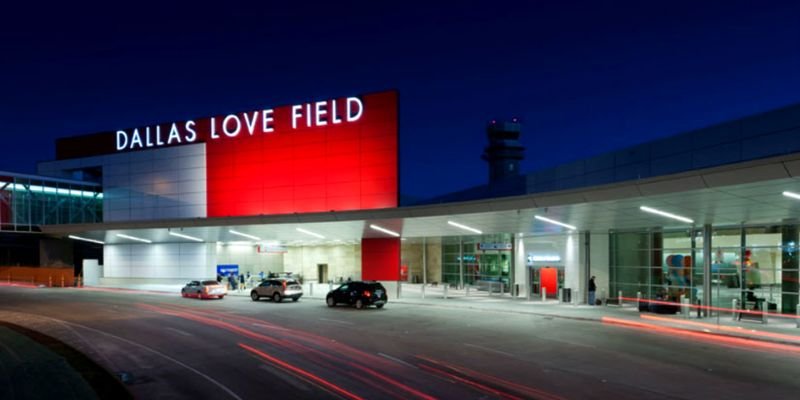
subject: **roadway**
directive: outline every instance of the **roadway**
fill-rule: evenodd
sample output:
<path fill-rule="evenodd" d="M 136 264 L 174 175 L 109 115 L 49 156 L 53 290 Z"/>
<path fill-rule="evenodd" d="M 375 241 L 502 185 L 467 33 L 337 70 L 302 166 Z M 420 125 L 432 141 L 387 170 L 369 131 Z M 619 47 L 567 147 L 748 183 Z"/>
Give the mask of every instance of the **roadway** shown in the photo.
<path fill-rule="evenodd" d="M 296 303 L 252 302 L 249 298 L 230 296 L 222 300 L 185 299 L 176 295 L 119 291 L 0 287 L 0 319 L 56 337 L 77 349 L 122 378 L 134 397 L 150 399 L 245 399 L 271 397 L 297 399 L 336 398 L 410 399 L 417 398 L 467 399 L 499 398 L 580 399 L 608 399 L 795 398 L 800 389 L 796 374 L 800 367 L 800 352 L 754 347 L 734 342 L 583 320 L 391 302 L 383 309 L 356 310 L 342 306 L 329 310 L 321 299 L 302 299 Z"/>

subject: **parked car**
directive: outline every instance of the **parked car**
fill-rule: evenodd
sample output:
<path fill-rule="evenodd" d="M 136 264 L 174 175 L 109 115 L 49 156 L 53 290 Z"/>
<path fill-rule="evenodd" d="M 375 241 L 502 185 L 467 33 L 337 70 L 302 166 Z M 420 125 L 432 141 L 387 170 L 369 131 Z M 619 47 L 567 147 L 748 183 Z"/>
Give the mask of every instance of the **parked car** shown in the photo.
<path fill-rule="evenodd" d="M 184 297 L 195 297 L 203 299 L 208 298 L 215 298 L 222 299 L 227 294 L 227 290 L 226 286 L 221 284 L 215 280 L 207 280 L 203 281 L 194 281 L 188 282 L 182 289 L 180 294 Z"/>
<path fill-rule="evenodd" d="M 280 302 L 285 298 L 291 298 L 294 302 L 298 301 L 303 294 L 302 286 L 295 279 L 264 279 L 258 286 L 254 287 L 250 294 L 253 301 L 257 301 L 264 297 L 271 299 L 275 302 Z"/>
<path fill-rule="evenodd" d="M 333 307 L 339 304 L 355 305 L 356 309 L 362 309 L 370 305 L 374 305 L 378 308 L 382 308 L 388 300 L 385 287 L 380 283 L 372 281 L 355 281 L 345 283 L 328 293 L 326 297 L 326 303 L 329 307 Z"/>

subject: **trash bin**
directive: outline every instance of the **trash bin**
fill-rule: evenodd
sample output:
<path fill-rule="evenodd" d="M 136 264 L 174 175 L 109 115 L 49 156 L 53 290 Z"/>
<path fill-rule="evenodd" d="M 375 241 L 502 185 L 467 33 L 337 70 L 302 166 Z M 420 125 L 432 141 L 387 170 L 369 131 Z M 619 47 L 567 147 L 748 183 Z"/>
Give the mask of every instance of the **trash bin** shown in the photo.
<path fill-rule="evenodd" d="M 567 303 L 571 303 L 571 288 L 562 288 L 562 302 Z"/>

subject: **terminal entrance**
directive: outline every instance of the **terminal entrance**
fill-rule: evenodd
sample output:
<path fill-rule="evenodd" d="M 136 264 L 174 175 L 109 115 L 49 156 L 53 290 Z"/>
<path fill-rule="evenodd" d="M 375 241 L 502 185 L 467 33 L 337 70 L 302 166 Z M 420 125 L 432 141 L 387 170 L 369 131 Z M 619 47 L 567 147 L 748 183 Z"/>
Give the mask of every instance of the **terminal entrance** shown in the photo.
<path fill-rule="evenodd" d="M 565 269 L 563 265 L 552 265 L 550 266 L 537 266 L 529 267 L 529 274 L 530 278 L 529 283 L 533 294 L 537 294 L 541 297 L 544 292 L 548 298 L 558 298 L 558 292 L 564 285 L 564 279 Z"/>

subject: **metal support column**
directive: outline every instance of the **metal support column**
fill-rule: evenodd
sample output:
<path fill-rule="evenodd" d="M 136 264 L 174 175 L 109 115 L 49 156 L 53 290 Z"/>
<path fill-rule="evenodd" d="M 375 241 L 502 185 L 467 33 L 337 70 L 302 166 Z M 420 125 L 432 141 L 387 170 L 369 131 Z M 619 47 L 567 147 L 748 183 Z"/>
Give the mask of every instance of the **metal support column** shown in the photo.
<path fill-rule="evenodd" d="M 589 289 L 589 281 L 591 277 L 591 255 L 590 236 L 590 232 L 586 231 L 588 232 L 584 232 L 584 276 L 583 283 L 585 288 L 586 288 L 585 292 L 582 296 L 587 304 L 589 300 L 588 297 Z M 572 290 L 580 290 L 580 288 L 575 288 Z M 576 295 L 576 302 L 580 302 L 579 301 Z M 595 290 L 595 295 L 597 293 Z"/>
<path fill-rule="evenodd" d="M 712 278 L 711 271 L 712 249 L 712 228 L 710 224 L 706 224 L 703 228 L 703 295 L 702 303 L 703 309 L 703 315 L 707 317 L 709 316 L 709 306 L 711 306 L 712 292 Z"/>
<path fill-rule="evenodd" d="M 459 289 L 463 288 L 464 286 L 464 278 L 463 247 L 463 237 L 459 235 Z"/>

